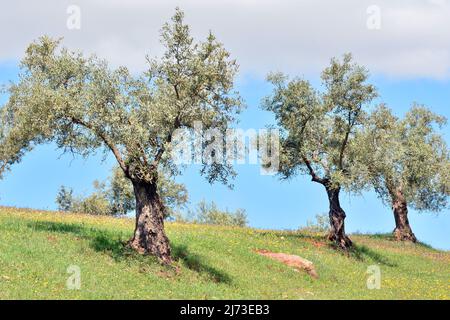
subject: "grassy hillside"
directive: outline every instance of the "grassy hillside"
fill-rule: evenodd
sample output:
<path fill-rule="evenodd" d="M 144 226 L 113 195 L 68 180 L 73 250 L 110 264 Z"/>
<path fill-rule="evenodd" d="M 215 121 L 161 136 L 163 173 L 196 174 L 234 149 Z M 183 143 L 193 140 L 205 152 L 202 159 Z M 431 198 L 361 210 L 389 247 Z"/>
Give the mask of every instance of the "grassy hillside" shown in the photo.
<path fill-rule="evenodd" d="M 124 249 L 122 243 L 129 238 L 133 228 L 133 220 L 4 208 L 0 208 L 0 299 L 24 298 L 29 299 L 112 299 L 116 298 L 135 299 L 298 299 L 392 299 L 450 299 L 450 253 L 435 250 L 424 245 L 412 245 L 393 242 L 386 236 L 368 236 L 356 235 L 352 237 L 357 246 L 349 257 L 328 246 L 319 236 L 290 232 L 266 231 L 253 229 L 168 223 L 167 230 L 177 262 L 173 268 L 162 267 L 151 258 L 138 256 Z M 305 273 L 296 271 L 281 263 L 256 254 L 254 249 L 264 249 L 298 255 L 314 262 L 320 279 L 315 280 Z M 77 265 L 81 270 L 81 290 L 70 290 L 66 289 L 67 267 Z M 381 269 L 381 289 L 369 290 L 366 285 L 368 265 L 379 265 Z"/>

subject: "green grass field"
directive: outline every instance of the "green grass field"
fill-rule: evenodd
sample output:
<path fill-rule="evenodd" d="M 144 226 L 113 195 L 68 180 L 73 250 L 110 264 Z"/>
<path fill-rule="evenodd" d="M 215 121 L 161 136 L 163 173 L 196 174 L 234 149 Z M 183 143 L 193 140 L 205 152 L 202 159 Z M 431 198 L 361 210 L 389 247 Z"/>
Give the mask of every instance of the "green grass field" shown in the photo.
<path fill-rule="evenodd" d="M 294 232 L 268 231 L 243 228 L 167 223 L 167 230 L 176 260 L 172 268 L 161 266 L 153 258 L 139 256 L 125 249 L 123 244 L 131 235 L 133 228 L 133 220 L 6 208 L 0 208 L 0 299 L 450 299 L 450 252 L 439 251 L 421 244 L 414 245 L 394 242 L 387 236 L 352 235 L 356 247 L 349 256 L 332 248 L 318 235 Z M 315 280 L 305 273 L 296 271 L 285 265 L 254 253 L 257 248 L 298 255 L 314 262 L 320 279 Z M 369 290 L 367 286 L 367 268 L 371 265 L 379 265 L 381 272 L 381 288 Z M 66 271 L 73 264 L 81 269 L 81 289 L 69 290 L 65 284 L 71 274 Z"/>

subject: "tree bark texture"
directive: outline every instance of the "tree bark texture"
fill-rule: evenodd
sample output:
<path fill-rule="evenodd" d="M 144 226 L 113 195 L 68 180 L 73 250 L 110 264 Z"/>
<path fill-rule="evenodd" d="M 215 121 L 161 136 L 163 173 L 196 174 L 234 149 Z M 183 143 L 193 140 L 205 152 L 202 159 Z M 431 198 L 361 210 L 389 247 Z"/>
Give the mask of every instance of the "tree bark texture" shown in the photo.
<path fill-rule="evenodd" d="M 132 248 L 142 254 L 148 254 L 156 256 L 159 260 L 165 264 L 170 264 L 172 260 L 171 255 L 170 243 L 165 233 L 164 226 L 164 213 L 165 209 L 158 194 L 157 190 L 156 183 L 151 183 L 136 181 L 132 181 L 136 200 L 136 218 L 134 235 L 129 244 Z"/>
<path fill-rule="evenodd" d="M 398 187 L 392 195 L 392 207 L 396 226 L 393 232 L 394 238 L 398 241 L 407 241 L 416 242 L 417 240 L 410 226 L 408 218 L 408 212 L 407 203 L 403 193 L 401 189 Z"/>
<path fill-rule="evenodd" d="M 346 215 L 343 209 L 341 208 L 339 198 L 340 188 L 338 187 L 325 186 L 327 193 L 329 201 L 329 211 L 330 229 L 328 237 L 329 240 L 335 242 L 337 246 L 345 250 L 346 250 L 352 246 L 352 242 L 345 232 L 345 219 Z"/>

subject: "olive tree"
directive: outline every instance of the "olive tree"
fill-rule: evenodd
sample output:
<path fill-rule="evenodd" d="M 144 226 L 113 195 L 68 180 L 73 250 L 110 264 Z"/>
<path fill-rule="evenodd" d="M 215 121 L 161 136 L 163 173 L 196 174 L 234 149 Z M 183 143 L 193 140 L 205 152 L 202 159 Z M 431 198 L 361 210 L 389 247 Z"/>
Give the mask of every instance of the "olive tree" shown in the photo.
<path fill-rule="evenodd" d="M 161 30 L 161 42 L 166 50 L 159 59 L 147 57 L 148 69 L 141 76 L 134 76 L 124 67 L 111 69 L 105 61 L 60 47 L 60 41 L 44 37 L 29 46 L 24 57 L 19 82 L 9 87 L 9 99 L 2 111 L 3 130 L 0 152 L 0 167 L 3 171 L 21 159 L 24 154 L 36 145 L 52 141 L 63 150 L 87 156 L 100 148 L 114 156 L 124 175 L 131 181 L 136 201 L 136 221 L 134 235 L 128 244 L 140 253 L 156 255 L 163 263 L 171 263 L 170 245 L 164 230 L 163 220 L 165 209 L 157 191 L 158 181 L 158 169 L 163 166 L 175 174 L 180 171 L 170 156 L 174 130 L 193 127 L 193 121 L 201 121 L 204 128 L 223 128 L 234 119 L 242 106 L 241 99 L 234 89 L 234 79 L 238 66 L 220 42 L 210 33 L 205 41 L 197 42 L 191 37 L 189 26 L 184 23 L 184 15 L 178 8 L 170 23 L 164 24 Z M 232 170 L 227 164 L 204 162 L 201 172 L 211 181 L 218 179 L 224 180 Z"/>
<path fill-rule="evenodd" d="M 351 158 L 359 162 L 361 175 L 366 177 L 363 182 L 369 182 L 384 203 L 392 206 L 395 221 L 394 238 L 399 240 L 416 242 L 416 238 L 409 223 L 408 216 L 408 206 L 421 211 L 438 211 L 446 207 L 450 191 L 450 155 L 443 137 L 435 130 L 445 124 L 445 118 L 435 114 L 425 107 L 420 105 L 414 104 L 404 117 L 400 119 L 393 115 L 392 111 L 385 105 L 380 105 L 368 118 L 365 125 L 354 140 L 355 148 L 350 148 L 356 155 Z"/>
<path fill-rule="evenodd" d="M 280 166 L 279 175 L 285 179 L 300 174 L 310 175 L 313 181 L 324 186 L 329 202 L 329 212 L 330 230 L 328 238 L 340 247 L 345 249 L 351 246 L 352 242 L 346 234 L 344 222 L 346 215 L 340 204 L 339 197 L 340 192 L 343 187 L 351 187 L 356 175 L 351 165 L 349 147 L 354 138 L 357 127 L 362 124 L 365 114 L 364 109 L 376 96 L 376 90 L 373 85 L 367 83 L 368 73 L 366 69 L 353 63 L 351 55 L 347 53 L 342 60 L 332 59 L 330 66 L 324 69 L 321 76 L 324 91 L 315 90 L 309 81 L 298 78 L 288 81 L 287 77 L 281 74 L 269 74 L 268 79 L 274 86 L 273 94 L 263 100 L 263 108 L 274 113 L 279 127 L 282 131 L 280 146 Z"/>

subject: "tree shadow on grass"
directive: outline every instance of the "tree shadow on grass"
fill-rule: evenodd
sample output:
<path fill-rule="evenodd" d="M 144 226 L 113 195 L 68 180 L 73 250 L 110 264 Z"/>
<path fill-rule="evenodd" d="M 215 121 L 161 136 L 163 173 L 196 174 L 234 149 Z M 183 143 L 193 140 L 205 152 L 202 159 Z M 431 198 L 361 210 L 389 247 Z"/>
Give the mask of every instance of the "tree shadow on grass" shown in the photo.
<path fill-rule="evenodd" d="M 381 265 L 387 266 L 390 267 L 396 267 L 397 265 L 398 264 L 392 262 L 386 257 L 380 254 L 375 251 L 364 245 L 359 245 L 355 244 L 349 249 L 348 254 L 349 256 L 361 261 L 365 261 L 368 258 L 372 259 L 375 262 Z"/>
<path fill-rule="evenodd" d="M 122 260 L 131 254 L 131 251 L 125 247 L 126 241 L 123 233 L 117 232 L 113 232 L 85 226 L 77 224 L 44 221 L 28 222 L 28 227 L 36 231 L 53 232 L 67 234 L 72 234 L 78 237 L 88 240 L 91 248 L 98 252 L 104 252 L 109 254 L 114 260 L 118 261 Z"/>
<path fill-rule="evenodd" d="M 232 281 L 229 275 L 224 272 L 204 263 L 204 258 L 196 254 L 189 252 L 189 251 L 186 245 L 172 245 L 172 255 L 175 260 L 180 260 L 190 269 L 200 274 L 205 274 L 209 276 L 214 282 L 221 283 L 231 284 Z"/>
<path fill-rule="evenodd" d="M 89 241 L 90 247 L 96 251 L 109 254 L 116 262 L 123 261 L 127 259 L 132 259 L 141 262 L 151 262 L 147 259 L 151 256 L 142 256 L 126 246 L 127 242 L 127 237 L 124 233 L 108 231 L 76 224 L 65 223 L 45 221 L 36 221 L 28 223 L 28 227 L 36 231 L 53 232 L 67 234 L 72 234 Z M 231 279 L 227 274 L 208 265 L 203 262 L 204 258 L 194 253 L 190 253 L 185 245 L 172 245 L 173 259 L 183 261 L 186 267 L 200 274 L 207 274 L 214 282 L 231 283 Z M 154 264 L 158 261 L 152 257 Z"/>

